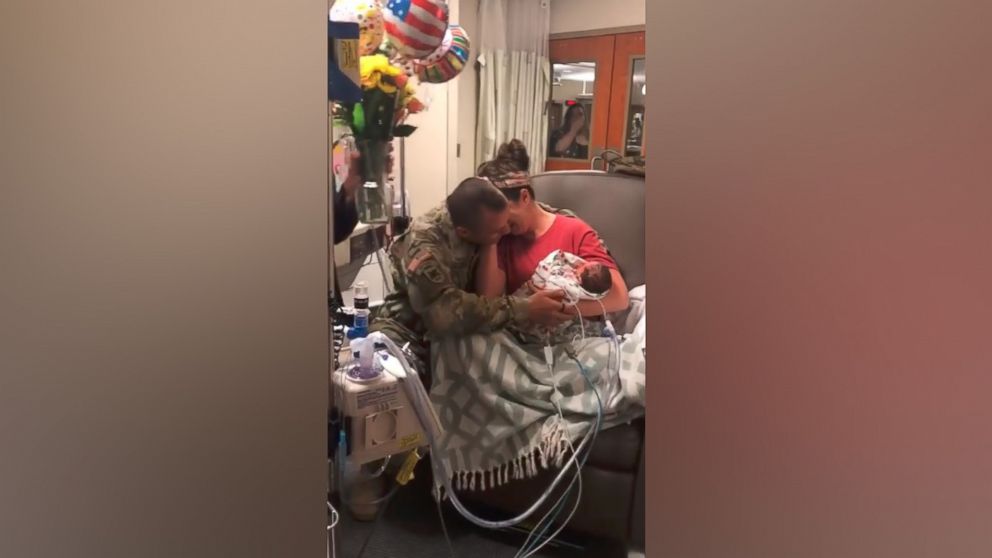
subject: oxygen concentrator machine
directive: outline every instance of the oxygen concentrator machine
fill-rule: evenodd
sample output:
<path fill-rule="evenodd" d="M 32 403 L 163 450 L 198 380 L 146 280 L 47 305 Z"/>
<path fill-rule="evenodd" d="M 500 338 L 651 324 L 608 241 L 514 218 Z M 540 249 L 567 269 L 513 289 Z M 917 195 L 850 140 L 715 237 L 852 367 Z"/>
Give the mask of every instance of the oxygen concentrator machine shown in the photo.
<path fill-rule="evenodd" d="M 335 398 L 339 411 L 343 417 L 347 443 L 346 454 L 349 466 L 358 466 L 428 445 L 428 440 L 412 403 L 411 390 L 426 390 L 417 376 L 408 376 L 401 363 L 380 344 L 364 337 L 351 341 L 351 359 L 334 372 Z M 439 433 L 441 424 L 431 408 L 427 408 L 431 423 L 428 427 Z"/>

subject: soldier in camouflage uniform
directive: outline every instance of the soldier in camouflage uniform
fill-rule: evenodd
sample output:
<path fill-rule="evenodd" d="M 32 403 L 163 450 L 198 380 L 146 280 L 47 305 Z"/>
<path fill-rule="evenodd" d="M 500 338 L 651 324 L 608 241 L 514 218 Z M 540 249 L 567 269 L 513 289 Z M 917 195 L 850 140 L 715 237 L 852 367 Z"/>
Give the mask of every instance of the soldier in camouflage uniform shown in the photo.
<path fill-rule="evenodd" d="M 554 326 L 569 320 L 560 292 L 540 292 L 526 298 L 508 296 L 490 300 L 471 293 L 480 245 L 495 243 L 509 231 L 507 201 L 502 192 L 486 179 L 468 178 L 449 195 L 445 204 L 414 220 L 407 232 L 397 238 L 389 249 L 395 288 L 376 311 L 370 330 L 383 332 L 401 346 L 408 344 L 416 365 L 423 373 L 429 360 L 429 341 L 450 336 L 492 332 L 512 325 L 535 322 Z"/>

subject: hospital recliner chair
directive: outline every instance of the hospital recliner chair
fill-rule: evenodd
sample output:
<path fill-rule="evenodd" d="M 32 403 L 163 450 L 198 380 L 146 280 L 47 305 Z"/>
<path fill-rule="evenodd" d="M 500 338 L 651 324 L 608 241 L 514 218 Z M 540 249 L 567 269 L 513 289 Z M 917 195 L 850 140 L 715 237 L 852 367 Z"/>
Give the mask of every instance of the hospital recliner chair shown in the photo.
<path fill-rule="evenodd" d="M 583 470 L 583 497 L 579 508 L 569 525 L 568 531 L 619 542 L 632 549 L 644 551 L 644 420 L 640 420 L 601 431 Z M 644 179 L 595 171 L 561 171 L 536 175 L 531 179 L 537 199 L 552 206 L 571 210 L 598 231 L 618 264 L 629 288 L 645 284 Z M 482 492 L 464 492 L 461 499 L 511 514 L 519 514 L 533 502 L 533 496 L 544 491 L 556 473 L 546 471 L 536 478 L 515 482 Z"/>

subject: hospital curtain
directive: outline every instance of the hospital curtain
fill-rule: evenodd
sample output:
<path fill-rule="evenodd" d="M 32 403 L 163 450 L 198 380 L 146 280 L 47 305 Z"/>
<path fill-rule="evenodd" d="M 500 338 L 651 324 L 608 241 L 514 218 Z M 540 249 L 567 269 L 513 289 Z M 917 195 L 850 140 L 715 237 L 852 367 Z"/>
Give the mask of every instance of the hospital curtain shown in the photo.
<path fill-rule="evenodd" d="M 493 157 L 500 144 L 514 138 L 519 139 L 526 145 L 531 158 L 532 172 L 543 172 L 547 145 L 547 124 L 546 105 L 550 95 L 551 79 L 548 49 L 550 28 L 550 0 L 480 0 L 479 11 L 479 92 L 476 151 L 476 165 Z"/>

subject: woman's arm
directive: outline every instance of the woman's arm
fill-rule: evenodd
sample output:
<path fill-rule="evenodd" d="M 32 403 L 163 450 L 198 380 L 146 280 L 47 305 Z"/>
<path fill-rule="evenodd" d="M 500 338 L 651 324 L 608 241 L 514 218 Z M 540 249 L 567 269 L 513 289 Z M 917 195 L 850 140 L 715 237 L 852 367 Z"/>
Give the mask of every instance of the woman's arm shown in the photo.
<path fill-rule="evenodd" d="M 608 266 L 610 270 L 612 285 L 607 295 L 599 301 L 582 301 L 577 305 L 580 314 L 584 317 L 592 317 L 604 315 L 604 306 L 606 313 L 618 312 L 627 308 L 629 304 L 628 288 L 622 276 L 617 269 L 616 263 L 605 247 L 597 232 L 582 221 L 582 231 L 577 252 L 579 257 L 588 261 L 595 261 Z M 570 308 L 569 313 L 575 314 L 575 308 Z"/>
<path fill-rule="evenodd" d="M 343 189 L 335 195 L 333 211 L 334 217 L 334 243 L 337 244 L 342 242 L 348 238 L 357 226 L 358 220 L 358 215 L 357 208 L 354 196 L 349 195 L 348 191 Z"/>
<path fill-rule="evenodd" d="M 360 154 L 353 151 L 349 165 L 349 173 L 339 191 L 335 194 L 333 207 L 334 227 L 334 243 L 337 244 L 342 242 L 350 236 L 356 227 L 359 220 L 355 194 L 362 181 L 361 177 Z"/>
<path fill-rule="evenodd" d="M 476 269 L 476 278 L 475 285 L 477 294 L 486 298 L 497 298 L 505 295 L 506 281 L 506 276 L 499 267 L 498 258 L 498 244 L 480 246 L 479 260 Z"/>

